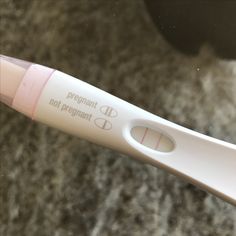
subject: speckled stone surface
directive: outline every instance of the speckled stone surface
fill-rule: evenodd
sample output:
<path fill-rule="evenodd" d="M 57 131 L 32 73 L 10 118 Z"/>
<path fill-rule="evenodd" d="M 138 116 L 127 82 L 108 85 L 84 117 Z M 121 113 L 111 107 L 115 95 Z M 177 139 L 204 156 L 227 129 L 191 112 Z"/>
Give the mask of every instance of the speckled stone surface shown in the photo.
<path fill-rule="evenodd" d="M 0 236 L 156 236 L 236 236 L 236 208 L 229 204 L 159 169 L 138 162 L 131 158 L 95 145 L 34 122 L 1 104 L 0 109 Z M 174 122 L 209 135 L 231 142 L 236 144 L 236 61 L 226 61 L 218 59 L 209 47 L 203 46 L 197 57 L 188 57 L 176 51 L 166 43 L 152 22 L 142 0 L 100 0 L 96 1 L 78 0 L 31 0 L 0 0 L 0 27 L 1 53 L 44 64 L 67 72 L 128 101 Z"/>

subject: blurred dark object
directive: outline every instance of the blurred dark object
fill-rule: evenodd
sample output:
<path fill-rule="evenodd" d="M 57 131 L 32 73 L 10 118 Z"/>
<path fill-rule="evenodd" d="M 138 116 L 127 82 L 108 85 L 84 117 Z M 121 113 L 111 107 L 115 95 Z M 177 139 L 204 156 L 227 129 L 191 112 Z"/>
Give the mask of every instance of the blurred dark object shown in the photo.
<path fill-rule="evenodd" d="M 165 38 L 178 49 L 187 54 L 196 54 L 204 43 L 207 43 L 212 46 L 217 54 L 221 57 L 231 59 L 236 58 L 236 0 L 145 0 L 148 9 L 155 23 Z"/>

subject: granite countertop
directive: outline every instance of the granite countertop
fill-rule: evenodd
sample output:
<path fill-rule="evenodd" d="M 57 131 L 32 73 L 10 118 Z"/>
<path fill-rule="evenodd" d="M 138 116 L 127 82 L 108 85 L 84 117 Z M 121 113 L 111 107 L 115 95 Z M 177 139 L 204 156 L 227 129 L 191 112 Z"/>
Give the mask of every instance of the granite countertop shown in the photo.
<path fill-rule="evenodd" d="M 131 158 L 34 122 L 1 104 L 0 114 L 0 235 L 5 236 L 122 236 L 211 236 L 236 236 L 236 208 L 229 204 L 160 169 L 140 163 Z M 80 78 L 119 97 L 160 116 L 192 129 L 229 142 L 236 143 L 236 61 L 228 61 L 217 58 L 209 46 L 204 45 L 197 56 L 186 56 L 177 51 L 163 39 L 149 16 L 142 0 L 101 0 L 97 1 L 75 0 L 68 1 L 64 0 L 31 0 L 0 0 L 0 21 L 1 53 L 53 67 Z"/>

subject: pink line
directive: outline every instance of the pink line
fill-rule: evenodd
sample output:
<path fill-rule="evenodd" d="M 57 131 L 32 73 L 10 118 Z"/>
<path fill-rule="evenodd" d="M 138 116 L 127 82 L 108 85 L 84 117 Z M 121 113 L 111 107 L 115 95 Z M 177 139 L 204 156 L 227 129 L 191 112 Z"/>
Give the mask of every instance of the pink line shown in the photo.
<path fill-rule="evenodd" d="M 53 69 L 51 73 L 50 73 L 48 77 L 45 81 L 43 85 L 40 90 L 40 92 L 39 92 L 33 107 L 31 118 L 33 121 L 34 119 L 35 113 L 39 99 L 42 93 L 42 92 L 46 85 L 49 80 L 53 74 L 56 70 Z"/>
<path fill-rule="evenodd" d="M 142 144 L 144 140 L 148 130 L 148 128 L 146 128 L 144 134 L 140 143 Z"/>
<path fill-rule="evenodd" d="M 161 139 L 163 135 L 164 134 L 160 134 L 160 136 L 158 140 L 157 141 L 155 148 L 155 150 L 157 150 L 160 143 Z"/>

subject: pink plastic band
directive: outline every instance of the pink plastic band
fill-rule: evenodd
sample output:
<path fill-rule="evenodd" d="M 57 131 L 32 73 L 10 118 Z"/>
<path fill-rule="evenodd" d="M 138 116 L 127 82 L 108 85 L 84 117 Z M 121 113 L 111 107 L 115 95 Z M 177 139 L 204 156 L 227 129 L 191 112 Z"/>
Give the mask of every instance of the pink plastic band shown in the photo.
<path fill-rule="evenodd" d="M 13 101 L 12 106 L 14 108 L 20 112 L 32 118 L 33 118 L 34 111 L 37 105 L 38 100 L 44 87 L 54 71 L 53 69 L 43 66 L 35 64 L 34 64 L 30 66 L 23 78 L 21 83 L 17 90 Z"/>

